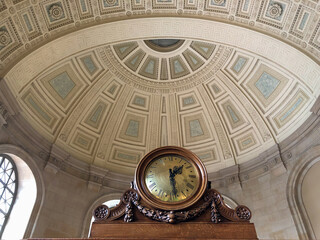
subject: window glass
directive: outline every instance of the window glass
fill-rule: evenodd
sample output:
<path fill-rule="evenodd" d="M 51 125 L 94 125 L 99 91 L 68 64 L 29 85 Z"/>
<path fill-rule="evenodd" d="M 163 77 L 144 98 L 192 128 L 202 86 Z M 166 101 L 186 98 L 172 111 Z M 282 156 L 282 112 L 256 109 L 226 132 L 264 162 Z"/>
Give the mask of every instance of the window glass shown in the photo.
<path fill-rule="evenodd" d="M 16 197 L 17 189 L 17 176 L 18 178 L 16 167 L 12 159 L 8 156 L 4 155 L 0 155 L 0 239 L 2 235 L 10 214 L 13 205 Z"/>

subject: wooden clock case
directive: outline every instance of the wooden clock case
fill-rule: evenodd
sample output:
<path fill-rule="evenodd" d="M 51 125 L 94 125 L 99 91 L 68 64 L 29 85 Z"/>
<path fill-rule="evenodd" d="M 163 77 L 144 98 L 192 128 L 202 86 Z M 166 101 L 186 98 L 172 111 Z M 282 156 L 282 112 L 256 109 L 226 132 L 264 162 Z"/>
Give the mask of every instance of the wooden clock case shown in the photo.
<path fill-rule="evenodd" d="M 95 220 L 92 225 L 90 238 L 125 239 L 257 239 L 254 224 L 249 222 L 251 215 L 251 211 L 246 206 L 240 205 L 233 209 L 230 208 L 225 204 L 221 195 L 218 191 L 211 189 L 211 183 L 207 181 L 207 173 L 202 163 L 194 154 L 188 155 L 190 151 L 177 147 L 163 147 L 155 150 L 146 155 L 140 162 L 136 170 L 135 179 L 135 183 L 131 183 L 131 188 L 124 193 L 119 204 L 115 207 L 110 209 L 104 205 L 98 206 L 93 213 Z M 160 154 L 172 154 L 172 153 L 181 155 L 189 159 L 193 159 L 196 164 L 200 164 L 199 168 L 201 179 L 201 183 L 198 190 L 195 195 L 186 201 L 177 204 L 160 202 L 155 200 L 152 196 L 148 196 L 148 192 L 143 187 L 144 175 L 144 171 L 149 162 Z"/>

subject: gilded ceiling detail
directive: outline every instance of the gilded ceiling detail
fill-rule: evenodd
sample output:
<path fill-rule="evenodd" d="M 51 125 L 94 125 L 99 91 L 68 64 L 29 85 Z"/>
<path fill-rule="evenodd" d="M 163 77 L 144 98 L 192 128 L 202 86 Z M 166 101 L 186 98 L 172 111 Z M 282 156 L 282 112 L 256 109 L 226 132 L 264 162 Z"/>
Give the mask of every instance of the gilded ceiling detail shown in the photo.
<path fill-rule="evenodd" d="M 320 23 L 319 19 L 320 3 L 314 0 L 299 1 L 279 0 L 242 0 L 238 1 L 224 0 L 196 0 L 192 1 L 172 0 L 98 0 L 26 0 L 0 1 L 0 73 L 21 107 L 21 115 L 48 141 L 84 163 L 117 172 L 132 174 L 137 163 L 146 153 L 157 147 L 171 145 L 186 147 L 196 153 L 204 162 L 210 172 L 250 160 L 289 136 L 310 114 L 310 109 L 320 91 L 317 85 L 318 73 L 306 63 L 298 69 L 293 62 L 290 66 L 282 63 L 288 62 L 286 48 L 279 54 L 279 63 L 272 58 L 277 48 L 270 36 L 275 36 L 319 61 L 320 55 Z M 154 28 L 154 38 L 148 33 L 145 38 L 132 36 L 119 40 L 116 31 L 118 26 L 124 26 L 126 19 L 138 18 L 145 16 L 152 22 L 164 16 L 185 17 L 183 23 L 172 26 L 181 29 L 182 24 L 198 21 L 198 25 L 187 30 L 185 36 L 158 35 Z M 229 23 L 242 27 L 230 26 L 239 29 L 239 44 L 227 44 L 222 41 L 228 33 L 218 41 L 192 33 L 202 26 L 210 35 L 218 34 L 208 27 L 210 22 Z M 159 51 L 148 46 L 144 41 L 164 38 L 181 40 L 180 45 L 170 51 Z M 248 34 L 255 30 L 265 33 L 261 40 L 246 42 L 249 37 L 240 34 L 244 28 Z M 67 48 L 74 49 L 72 36 L 78 34 L 78 48 L 69 52 Z M 89 37 L 98 27 L 106 27 L 106 32 Z M 268 55 L 254 52 L 256 46 L 267 49 Z M 157 26 L 167 28 L 168 23 L 160 22 Z M 50 44 L 58 48 L 47 49 Z M 65 48 L 59 48 L 65 40 Z M 104 43 L 98 40 L 108 38 Z M 40 53 L 48 54 L 39 58 Z M 243 44 L 250 45 L 247 49 Z M 217 24 L 214 28 L 222 27 Z M 148 31 L 141 27 L 141 31 Z"/>

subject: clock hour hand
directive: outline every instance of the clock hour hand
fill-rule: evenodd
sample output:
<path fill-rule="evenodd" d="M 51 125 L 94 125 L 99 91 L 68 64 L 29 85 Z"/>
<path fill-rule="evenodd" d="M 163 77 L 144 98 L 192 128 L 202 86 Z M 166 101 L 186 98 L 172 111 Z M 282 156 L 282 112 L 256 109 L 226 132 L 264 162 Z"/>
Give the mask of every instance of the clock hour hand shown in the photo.
<path fill-rule="evenodd" d="M 169 169 L 170 183 L 172 187 L 172 191 L 174 196 L 178 195 L 177 194 L 176 183 L 175 176 L 178 174 L 182 174 L 183 165 L 179 166 L 181 167 L 174 166 L 173 171 L 171 168 Z"/>
<path fill-rule="evenodd" d="M 174 176 L 172 178 L 170 175 L 170 183 L 172 187 L 172 192 L 175 197 L 177 193 L 176 185 L 176 182 Z"/>

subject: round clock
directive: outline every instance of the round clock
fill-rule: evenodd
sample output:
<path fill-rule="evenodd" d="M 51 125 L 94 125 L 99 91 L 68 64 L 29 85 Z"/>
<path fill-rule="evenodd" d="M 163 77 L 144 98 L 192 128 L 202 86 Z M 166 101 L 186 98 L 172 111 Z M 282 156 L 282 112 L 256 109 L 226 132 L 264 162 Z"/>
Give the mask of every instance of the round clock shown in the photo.
<path fill-rule="evenodd" d="M 180 147 L 167 146 L 155 149 L 146 155 L 139 163 L 136 169 L 135 178 L 136 187 L 140 195 L 145 202 L 151 206 L 161 209 L 173 210 L 177 210 L 189 207 L 200 199 L 207 187 L 207 172 L 201 160 L 192 152 Z"/>

